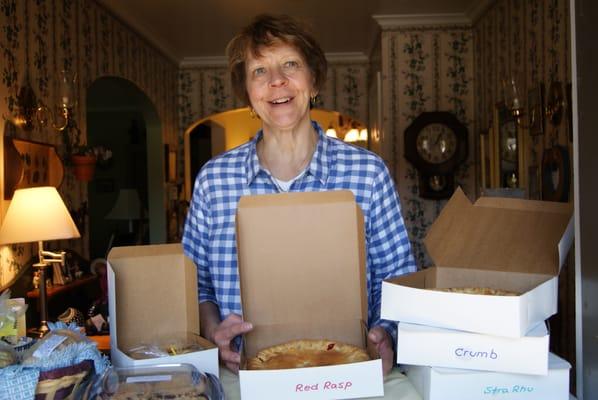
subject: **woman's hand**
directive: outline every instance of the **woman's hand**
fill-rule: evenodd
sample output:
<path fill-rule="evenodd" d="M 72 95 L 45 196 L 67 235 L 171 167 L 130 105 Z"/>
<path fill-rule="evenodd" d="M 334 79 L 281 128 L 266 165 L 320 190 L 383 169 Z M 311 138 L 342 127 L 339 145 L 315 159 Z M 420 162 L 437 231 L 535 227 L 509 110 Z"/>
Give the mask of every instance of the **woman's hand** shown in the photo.
<path fill-rule="evenodd" d="M 236 373 L 238 373 L 240 361 L 240 355 L 235 347 L 232 340 L 237 336 L 251 331 L 253 327 L 251 323 L 243 321 L 241 316 L 235 314 L 231 314 L 217 326 L 213 334 L 213 341 L 218 346 L 221 361 L 227 368 Z"/>
<path fill-rule="evenodd" d="M 240 357 L 238 350 L 234 346 L 233 339 L 239 335 L 250 331 L 253 327 L 251 323 L 244 322 L 240 316 L 236 314 L 230 314 L 225 320 L 221 321 L 218 307 L 213 302 L 204 302 L 200 304 L 201 332 L 202 336 L 216 344 L 218 346 L 220 359 L 223 364 L 233 372 L 237 373 L 239 369 Z"/>
<path fill-rule="evenodd" d="M 380 326 L 376 326 L 371 328 L 368 334 L 368 340 L 372 346 L 376 349 L 382 361 L 383 373 L 385 377 L 392 369 L 394 364 L 394 353 L 392 343 L 392 338 L 384 328 Z"/>

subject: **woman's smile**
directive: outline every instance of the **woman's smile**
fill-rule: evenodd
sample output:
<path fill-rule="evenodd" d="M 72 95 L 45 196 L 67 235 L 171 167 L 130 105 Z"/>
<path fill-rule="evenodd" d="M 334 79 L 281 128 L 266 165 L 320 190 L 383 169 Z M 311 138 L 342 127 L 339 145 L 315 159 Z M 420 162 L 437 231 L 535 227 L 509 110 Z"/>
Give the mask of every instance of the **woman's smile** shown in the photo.
<path fill-rule="evenodd" d="M 251 105 L 262 120 L 265 130 L 288 130 L 309 123 L 309 104 L 310 98 L 314 92 L 312 75 L 305 61 L 299 52 L 293 46 L 280 42 L 275 45 L 261 49 L 258 55 L 249 54 L 246 64 L 246 86 Z"/>

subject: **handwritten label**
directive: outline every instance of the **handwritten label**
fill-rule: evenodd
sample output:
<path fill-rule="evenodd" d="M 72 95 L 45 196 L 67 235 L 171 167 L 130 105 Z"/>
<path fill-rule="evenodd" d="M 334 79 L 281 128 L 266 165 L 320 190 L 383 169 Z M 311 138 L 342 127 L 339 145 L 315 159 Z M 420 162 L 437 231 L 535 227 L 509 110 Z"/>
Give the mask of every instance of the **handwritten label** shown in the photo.
<path fill-rule="evenodd" d="M 353 385 L 351 381 L 331 382 L 333 381 L 326 381 L 322 382 L 304 384 L 302 383 L 295 385 L 295 392 L 311 392 L 320 391 L 324 392 L 341 391 L 345 391 L 352 387 Z"/>
<path fill-rule="evenodd" d="M 494 360 L 498 359 L 498 355 L 492 348 L 489 353 L 488 351 L 478 351 L 460 347 L 455 350 L 454 353 L 458 358 L 473 359 L 490 359 Z"/>
<path fill-rule="evenodd" d="M 485 395 L 493 395 L 491 396 L 497 395 L 517 393 L 520 394 L 532 393 L 534 391 L 534 387 L 522 385 L 515 385 L 510 387 L 487 386 L 482 393 Z"/>
<path fill-rule="evenodd" d="M 127 377 L 126 382 L 127 383 L 133 383 L 154 382 L 164 382 L 173 380 L 171 375 L 147 375 L 145 376 L 139 376 Z"/>

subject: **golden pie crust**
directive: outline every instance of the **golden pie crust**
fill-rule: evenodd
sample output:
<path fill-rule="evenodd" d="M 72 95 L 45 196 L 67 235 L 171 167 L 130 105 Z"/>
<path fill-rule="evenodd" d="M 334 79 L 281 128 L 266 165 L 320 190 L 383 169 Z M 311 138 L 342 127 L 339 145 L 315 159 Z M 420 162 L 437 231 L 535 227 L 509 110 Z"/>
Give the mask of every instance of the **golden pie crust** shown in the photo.
<path fill-rule="evenodd" d="M 434 288 L 433 290 L 446 292 L 468 294 L 482 295 L 505 296 L 518 296 L 521 294 L 516 292 L 507 290 L 489 288 L 487 287 L 455 287 L 453 288 Z"/>
<path fill-rule="evenodd" d="M 255 357 L 249 360 L 246 368 L 253 370 L 287 369 L 308 367 L 325 366 L 358 362 L 370 360 L 368 354 L 361 348 L 351 345 L 335 341 L 323 340 L 301 339 L 303 340 L 296 340 L 270 347 L 259 351 Z"/>

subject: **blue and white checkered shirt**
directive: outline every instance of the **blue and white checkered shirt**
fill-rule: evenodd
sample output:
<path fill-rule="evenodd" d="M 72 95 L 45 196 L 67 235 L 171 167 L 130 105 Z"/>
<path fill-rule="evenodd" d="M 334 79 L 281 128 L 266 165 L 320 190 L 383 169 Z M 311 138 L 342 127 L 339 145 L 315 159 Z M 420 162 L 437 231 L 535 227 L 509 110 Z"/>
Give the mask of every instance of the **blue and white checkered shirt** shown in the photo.
<path fill-rule="evenodd" d="M 195 262 L 198 271 L 199 303 L 209 301 L 218 304 L 222 320 L 231 313 L 241 314 L 240 293 L 238 277 L 235 220 L 237 206 L 240 196 L 276 193 L 280 191 L 269 172 L 260 166 L 255 146 L 262 136 L 261 130 L 252 140 L 209 161 L 197 175 L 182 241 L 185 254 Z M 382 325 L 396 339 L 396 324 L 380 319 L 381 282 L 387 278 L 415 271 L 416 265 L 410 250 L 410 244 L 400 211 L 400 205 L 396 189 L 385 164 L 378 156 L 364 149 L 327 137 L 316 123 L 312 122 L 318 133 L 319 139 L 314 155 L 305 172 L 290 187 L 289 192 L 351 190 L 363 212 L 366 232 L 369 326 Z"/>

